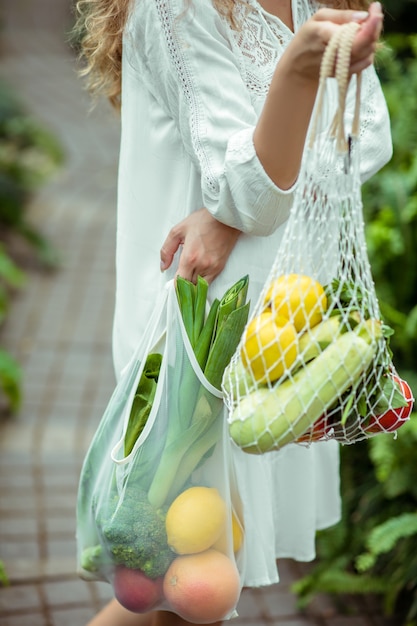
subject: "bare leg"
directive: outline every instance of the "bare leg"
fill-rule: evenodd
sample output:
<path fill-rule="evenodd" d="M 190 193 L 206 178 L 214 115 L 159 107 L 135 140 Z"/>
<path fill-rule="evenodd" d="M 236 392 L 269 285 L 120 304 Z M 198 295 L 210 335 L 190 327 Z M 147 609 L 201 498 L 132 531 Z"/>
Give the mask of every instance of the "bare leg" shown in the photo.
<path fill-rule="evenodd" d="M 150 613 L 140 614 L 132 613 L 121 606 L 116 600 L 111 600 L 86 626 L 195 626 L 190 622 L 186 621 L 177 615 L 173 613 L 165 611 L 155 611 Z M 221 622 L 217 622 L 207 626 L 221 626 Z"/>

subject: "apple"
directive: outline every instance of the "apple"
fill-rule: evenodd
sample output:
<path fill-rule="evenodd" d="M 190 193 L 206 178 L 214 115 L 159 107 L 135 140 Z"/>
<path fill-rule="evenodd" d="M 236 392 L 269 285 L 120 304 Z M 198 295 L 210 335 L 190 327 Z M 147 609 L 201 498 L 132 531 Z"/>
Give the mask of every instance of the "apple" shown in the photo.
<path fill-rule="evenodd" d="M 155 608 L 163 600 L 162 577 L 154 580 L 146 576 L 141 570 L 133 569 L 121 565 L 116 567 L 114 575 L 113 586 L 116 598 L 123 607 L 135 613 L 145 613 Z"/>

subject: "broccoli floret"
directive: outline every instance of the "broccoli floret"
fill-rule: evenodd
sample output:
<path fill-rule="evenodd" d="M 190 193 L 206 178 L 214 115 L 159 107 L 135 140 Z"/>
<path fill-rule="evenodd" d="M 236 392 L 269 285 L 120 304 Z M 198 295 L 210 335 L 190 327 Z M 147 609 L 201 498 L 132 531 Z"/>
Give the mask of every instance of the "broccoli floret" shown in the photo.
<path fill-rule="evenodd" d="M 167 543 L 165 523 L 166 510 L 155 510 L 149 502 L 146 491 L 136 490 L 130 487 L 110 518 L 102 526 L 102 532 L 106 542 L 106 546 L 115 563 L 134 569 L 140 569 L 144 574 L 153 579 L 164 575 L 173 559 L 174 555 Z"/>
<path fill-rule="evenodd" d="M 102 563 L 103 555 L 103 550 L 101 545 L 96 545 L 94 546 L 90 546 L 84 549 L 81 555 L 80 562 L 81 567 L 85 570 L 93 573 L 98 571 Z"/>

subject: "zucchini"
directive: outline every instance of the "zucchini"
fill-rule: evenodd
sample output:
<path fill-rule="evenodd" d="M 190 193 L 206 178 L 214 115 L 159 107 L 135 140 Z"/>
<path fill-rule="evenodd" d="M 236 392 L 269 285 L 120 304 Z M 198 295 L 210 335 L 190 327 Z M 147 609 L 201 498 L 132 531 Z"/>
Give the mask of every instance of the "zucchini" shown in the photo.
<path fill-rule="evenodd" d="M 337 338 L 315 358 L 295 373 L 293 377 L 271 388 L 260 388 L 243 398 L 234 410 L 229 419 L 229 431 L 232 439 L 245 453 L 262 454 L 268 451 L 281 448 L 299 438 L 331 406 L 337 401 L 346 390 L 357 383 L 362 373 L 368 369 L 374 358 L 381 333 L 380 324 L 372 320 L 359 325 L 357 329 L 344 333 Z"/>
<path fill-rule="evenodd" d="M 328 318 L 322 321 L 318 324 L 304 332 L 300 337 L 298 346 L 300 358 L 303 363 L 306 363 L 317 357 L 321 352 L 341 334 L 342 330 L 341 316 L 337 315 Z"/>

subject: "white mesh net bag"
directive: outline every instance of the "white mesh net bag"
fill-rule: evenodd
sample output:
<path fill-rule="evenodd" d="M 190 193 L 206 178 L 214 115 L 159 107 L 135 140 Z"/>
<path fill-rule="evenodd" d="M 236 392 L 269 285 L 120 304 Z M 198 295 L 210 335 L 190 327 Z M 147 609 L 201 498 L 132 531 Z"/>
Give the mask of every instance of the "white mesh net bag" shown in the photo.
<path fill-rule="evenodd" d="M 313 441 L 335 438 L 344 443 L 353 443 L 381 432 L 393 432 L 409 417 L 413 401 L 409 386 L 397 375 L 387 340 L 391 331 L 382 321 L 368 258 L 363 220 L 359 163 L 359 125 L 360 75 L 356 75 L 356 104 L 353 124 L 347 135 L 344 111 L 349 78 L 348 71 L 351 46 L 358 24 L 345 25 L 330 42 L 323 57 L 320 85 L 293 206 L 274 265 L 223 379 L 224 397 L 229 410 L 229 432 L 235 443 L 246 452 L 257 454 L 280 448 L 292 442 L 308 445 Z M 339 104 L 331 124 L 327 124 L 329 104 L 328 90 L 337 86 Z M 336 78 L 328 78 L 334 67 Z"/>

